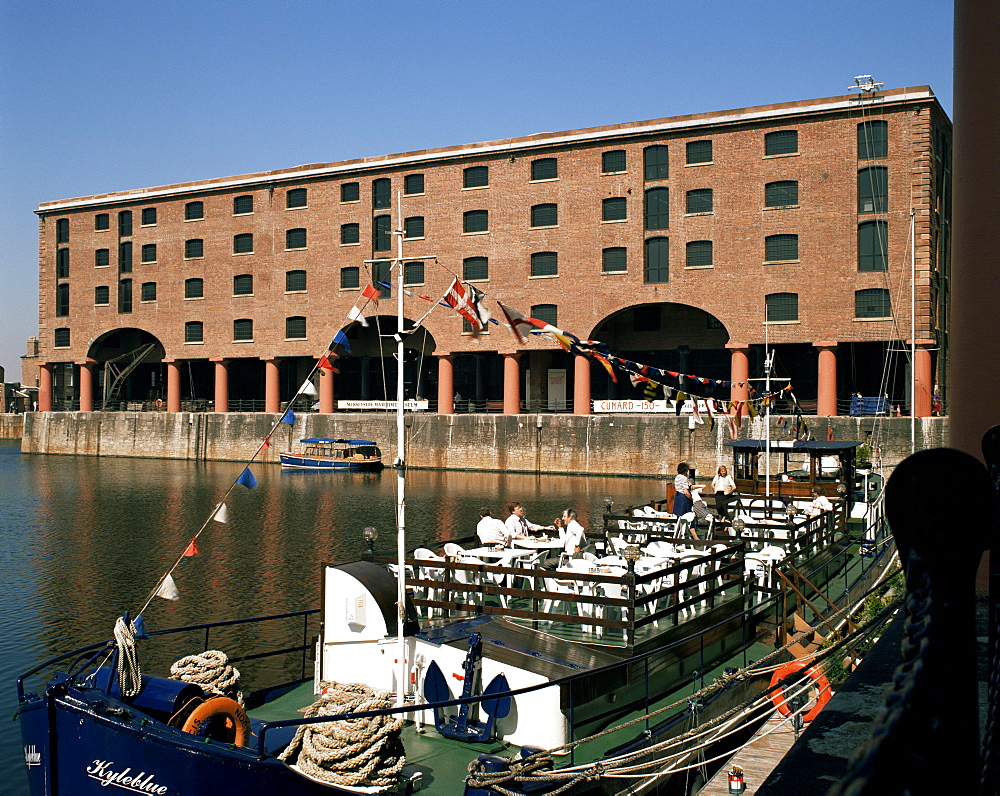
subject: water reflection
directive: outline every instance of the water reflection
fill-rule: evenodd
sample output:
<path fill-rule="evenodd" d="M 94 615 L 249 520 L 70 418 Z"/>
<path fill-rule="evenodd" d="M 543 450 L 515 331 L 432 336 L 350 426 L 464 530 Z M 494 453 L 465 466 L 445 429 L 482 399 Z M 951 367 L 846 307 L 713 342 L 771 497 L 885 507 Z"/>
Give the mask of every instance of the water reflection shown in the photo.
<path fill-rule="evenodd" d="M 206 520 L 215 505 L 225 498 L 230 523 L 210 522 L 198 540 L 199 555 L 182 559 L 174 574 L 181 598 L 177 603 L 156 598 L 144 614 L 151 628 L 296 610 L 319 605 L 320 562 L 352 560 L 362 553 L 361 529 L 371 524 L 379 530 L 378 552 L 391 553 L 395 548 L 396 473 L 315 473 L 283 471 L 272 465 L 254 466 L 259 488 L 227 491 L 242 469 L 240 464 L 20 455 L 16 442 L 0 441 L 0 569 L 7 605 L 0 623 L 0 713 L 14 713 L 16 674 L 58 653 L 110 636 L 115 619 L 123 610 L 135 611 Z M 508 501 L 521 501 L 533 521 L 547 524 L 567 506 L 577 507 L 583 525 L 599 524 L 606 494 L 619 505 L 643 502 L 663 492 L 662 481 L 642 479 L 591 478 L 476 472 L 409 471 L 407 475 L 407 546 L 431 545 L 451 537 L 473 534 L 480 506 L 487 505 L 500 517 Z M 0 761 L 5 771 L 17 771 L 9 793 L 26 793 L 17 724 L 3 721 L 0 725 Z"/>

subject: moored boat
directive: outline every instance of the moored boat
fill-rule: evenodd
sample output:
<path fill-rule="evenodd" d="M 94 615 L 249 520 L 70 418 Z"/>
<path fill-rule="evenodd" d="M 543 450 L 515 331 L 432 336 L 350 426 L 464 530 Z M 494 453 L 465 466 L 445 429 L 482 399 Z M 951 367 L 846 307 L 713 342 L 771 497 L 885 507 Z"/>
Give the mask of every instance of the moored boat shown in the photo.
<path fill-rule="evenodd" d="M 329 469 L 351 471 L 371 471 L 383 469 L 383 464 L 381 451 L 374 441 L 324 438 L 305 438 L 300 441 L 304 448 L 299 452 L 281 452 L 279 456 L 281 465 L 288 468 L 324 470 Z"/>

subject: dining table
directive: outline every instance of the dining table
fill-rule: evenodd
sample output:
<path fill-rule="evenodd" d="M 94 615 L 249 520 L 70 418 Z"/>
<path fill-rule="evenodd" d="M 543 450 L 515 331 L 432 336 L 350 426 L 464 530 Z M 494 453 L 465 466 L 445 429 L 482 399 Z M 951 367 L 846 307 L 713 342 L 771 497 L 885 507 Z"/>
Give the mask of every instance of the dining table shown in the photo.
<path fill-rule="evenodd" d="M 534 550 L 526 548 L 513 548 L 497 546 L 483 546 L 478 548 L 466 549 L 462 555 L 465 557 L 475 557 L 485 561 L 492 560 L 500 560 L 506 558 L 522 558 L 534 555 Z"/>
<path fill-rule="evenodd" d="M 519 537 L 512 540 L 513 547 L 522 548 L 535 551 L 544 549 L 549 550 L 561 549 L 564 545 L 564 541 L 557 537 Z"/>

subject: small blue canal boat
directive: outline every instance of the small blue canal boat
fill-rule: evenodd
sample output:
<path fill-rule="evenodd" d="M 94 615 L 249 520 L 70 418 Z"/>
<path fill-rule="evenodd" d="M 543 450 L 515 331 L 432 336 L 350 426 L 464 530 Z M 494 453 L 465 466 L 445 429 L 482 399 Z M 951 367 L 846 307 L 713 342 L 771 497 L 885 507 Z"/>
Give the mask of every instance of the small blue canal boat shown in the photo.
<path fill-rule="evenodd" d="M 300 441 L 305 446 L 302 452 L 280 452 L 280 462 L 283 467 L 322 470 L 331 469 L 351 471 L 368 471 L 381 470 L 383 466 L 381 451 L 374 441 L 322 438 L 305 438 Z"/>

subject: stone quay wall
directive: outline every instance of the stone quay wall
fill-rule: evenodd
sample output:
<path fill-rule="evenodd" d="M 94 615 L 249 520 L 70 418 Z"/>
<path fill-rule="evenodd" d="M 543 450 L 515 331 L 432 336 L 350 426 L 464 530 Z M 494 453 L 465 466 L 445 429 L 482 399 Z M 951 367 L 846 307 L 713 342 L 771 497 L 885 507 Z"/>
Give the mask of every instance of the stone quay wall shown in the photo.
<path fill-rule="evenodd" d="M 15 413 L 2 413 L 0 416 L 0 439 L 17 439 L 22 438 L 23 432 L 23 415 Z"/>
<path fill-rule="evenodd" d="M 727 422 L 692 426 L 690 418 L 664 415 L 461 415 L 415 414 L 406 416 L 408 466 L 418 468 L 580 474 L 663 478 L 674 473 L 677 462 L 686 460 L 703 477 L 710 477 L 719 463 L 731 465 L 733 457 L 725 443 L 732 438 Z M 278 452 L 296 449 L 301 437 L 326 437 L 374 440 L 382 449 L 384 461 L 390 465 L 396 456 L 395 416 L 368 413 L 298 414 L 293 427 L 283 423 L 274 428 L 274 414 L 232 413 L 54 412 L 24 414 L 23 453 L 64 454 L 230 461 L 246 461 L 270 432 L 271 447 L 261 450 L 258 461 L 278 464 Z M 876 423 L 880 424 L 876 440 L 881 447 L 883 467 L 892 468 L 910 452 L 910 418 L 829 418 L 836 439 L 863 440 Z M 947 439 L 947 418 L 917 418 L 916 449 L 943 447 Z M 745 419 L 738 435 L 742 438 L 764 438 L 763 419 Z M 816 439 L 827 439 L 828 418 L 807 417 L 810 429 Z M 792 439 L 790 430 L 771 426 L 772 439 Z"/>

